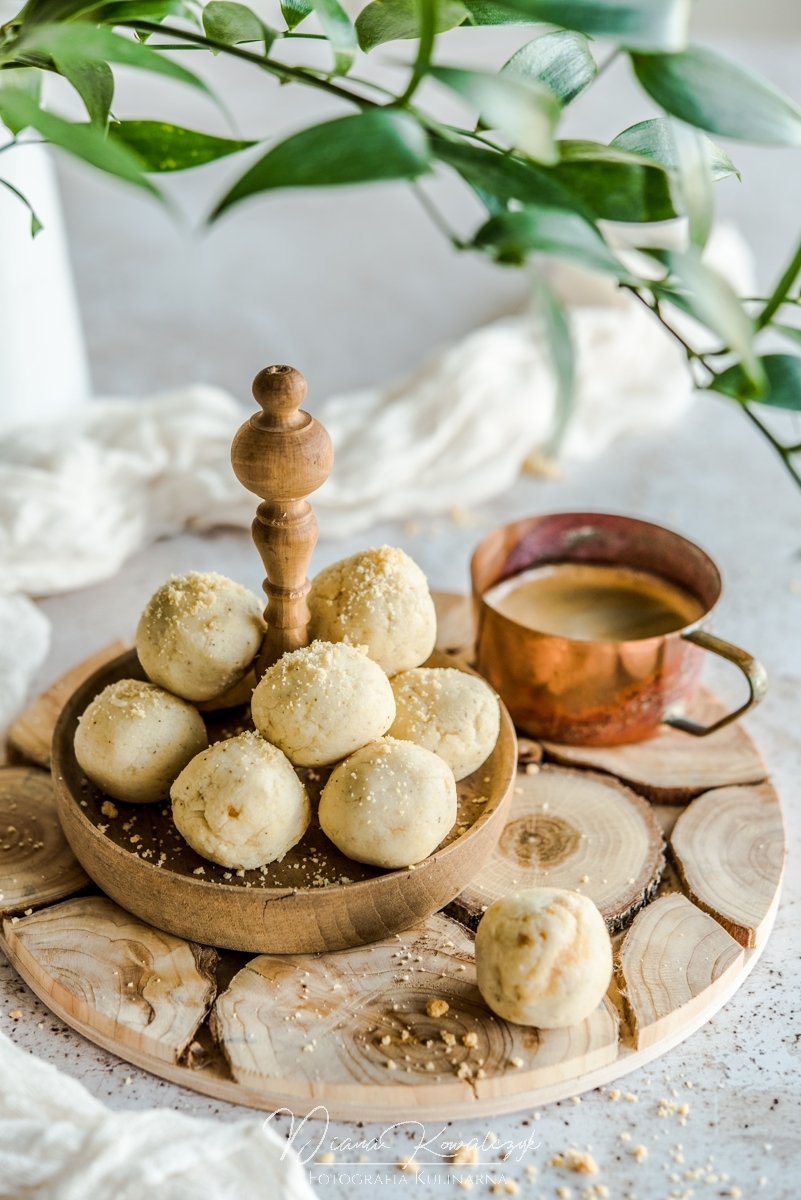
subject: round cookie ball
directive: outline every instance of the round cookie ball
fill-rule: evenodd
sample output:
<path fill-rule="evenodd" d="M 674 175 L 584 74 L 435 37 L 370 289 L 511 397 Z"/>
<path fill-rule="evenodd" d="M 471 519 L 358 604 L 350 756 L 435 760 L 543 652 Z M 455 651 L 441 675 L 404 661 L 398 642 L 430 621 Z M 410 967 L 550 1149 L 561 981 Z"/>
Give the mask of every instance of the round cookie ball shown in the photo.
<path fill-rule="evenodd" d="M 603 919 L 595 904 L 581 893 L 552 888 L 533 888 L 508 895 L 490 905 L 479 924 L 475 944 L 477 985 L 485 1001 L 497 1015 L 511 1022 L 543 1028 L 561 1028 L 581 1022 L 595 1010 L 608 988 L 612 974 L 612 944 Z"/>
<path fill-rule="evenodd" d="M 433 852 L 454 824 L 457 813 L 457 794 L 452 771 L 440 757 L 411 742 L 385 737 L 358 750 L 336 768 L 322 791 L 319 807 L 319 821 L 324 832 L 343 853 L 356 861 L 388 868 L 403 867 L 419 862 Z"/>
<path fill-rule="evenodd" d="M 282 858 L 302 837 L 308 826 L 311 814 L 309 797 L 287 758 L 280 750 L 251 731 L 218 743 L 195 757 L 176 779 L 171 789 L 173 819 L 178 830 L 190 846 L 203 857 L 226 867 L 252 869 Z"/>
<path fill-rule="evenodd" d="M 171 783 L 193 757 L 208 746 L 206 727 L 200 715 L 193 706 L 151 683 L 126 678 L 106 687 L 88 706 L 80 717 L 74 740 L 76 758 L 83 771 L 94 784 L 115 799 L 132 803 L 152 803 L 167 798 Z"/>
<path fill-rule="evenodd" d="M 436 614 L 425 576 L 419 566 L 402 550 L 385 546 L 366 550 L 328 566 L 316 576 L 307 599 L 311 615 L 310 636 L 331 642 L 346 642 L 367 647 L 369 655 L 390 676 L 421 664 L 433 651 L 436 638 Z"/>
<path fill-rule="evenodd" d="M 264 738 L 278 746 L 295 765 L 309 767 L 333 764 L 386 732 L 395 717 L 395 701 L 388 678 L 362 647 L 316 641 L 310 645 L 284 655 L 266 671 L 253 693 L 251 708 L 254 724 Z"/>
<path fill-rule="evenodd" d="M 500 705 L 497 696 L 483 679 L 454 668 L 416 668 L 396 675 L 390 680 L 396 703 L 396 717 L 389 731 L 390 736 L 411 741 L 439 755 L 451 768 L 457 781 L 472 773 L 486 760 L 496 744 L 500 729 Z"/>
<path fill-rule="evenodd" d="M 263 604 L 256 595 L 238 583 L 216 573 L 191 572 L 181 576 L 172 576 L 150 599 L 139 620 L 136 636 L 136 647 L 142 667 L 153 682 L 190 701 L 210 701 L 228 691 L 246 675 L 260 648 L 266 627 L 262 615 Z"/>

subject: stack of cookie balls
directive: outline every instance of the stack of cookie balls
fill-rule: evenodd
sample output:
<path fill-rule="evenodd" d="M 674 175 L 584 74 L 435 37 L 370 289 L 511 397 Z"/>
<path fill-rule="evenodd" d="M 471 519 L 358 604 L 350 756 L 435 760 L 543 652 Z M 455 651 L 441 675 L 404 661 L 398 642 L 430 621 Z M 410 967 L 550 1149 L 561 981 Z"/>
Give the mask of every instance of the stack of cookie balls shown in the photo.
<path fill-rule="evenodd" d="M 152 597 L 139 620 L 135 644 L 149 682 L 122 680 L 103 690 L 83 712 L 75 738 L 76 759 L 90 780 L 118 801 L 149 803 L 171 798 L 175 825 L 188 844 L 203 857 L 226 867 L 249 870 L 280 859 L 303 837 L 311 818 L 310 799 L 295 768 L 333 768 L 321 794 L 318 817 L 324 833 L 350 859 L 385 868 L 409 867 L 430 855 L 451 829 L 457 816 L 456 781 L 475 771 L 493 750 L 500 730 L 500 706 L 495 694 L 482 679 L 451 668 L 424 668 L 436 640 L 436 614 L 424 573 L 404 551 L 386 546 L 359 553 L 325 568 L 314 580 L 308 599 L 311 616 L 309 646 L 284 655 L 256 681 L 254 665 L 266 629 L 258 596 L 222 575 L 194 572 L 168 580 Z M 209 746 L 202 712 L 249 702 L 255 729 Z"/>

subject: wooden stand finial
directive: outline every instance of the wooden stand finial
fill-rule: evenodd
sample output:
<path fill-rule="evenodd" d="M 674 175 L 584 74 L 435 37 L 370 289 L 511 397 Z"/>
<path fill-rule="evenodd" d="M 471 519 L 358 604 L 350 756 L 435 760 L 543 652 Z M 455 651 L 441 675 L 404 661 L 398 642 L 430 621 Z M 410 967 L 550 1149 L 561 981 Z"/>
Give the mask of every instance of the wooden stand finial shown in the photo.
<path fill-rule="evenodd" d="M 263 586 L 268 599 L 265 615 L 268 628 L 256 666 L 257 677 L 286 652 L 308 645 L 307 624 L 311 616 L 305 599 L 311 585 L 306 575 L 318 534 L 318 524 L 306 496 L 320 487 L 329 475 L 333 461 L 333 450 L 327 430 L 317 421 L 299 408 L 306 394 L 306 383 L 301 373 L 289 366 L 275 365 L 260 371 L 253 382 L 253 395 L 263 409 L 240 427 L 233 441 L 231 454 L 234 471 L 243 486 L 263 499 L 252 526 L 252 535 L 268 575 Z"/>

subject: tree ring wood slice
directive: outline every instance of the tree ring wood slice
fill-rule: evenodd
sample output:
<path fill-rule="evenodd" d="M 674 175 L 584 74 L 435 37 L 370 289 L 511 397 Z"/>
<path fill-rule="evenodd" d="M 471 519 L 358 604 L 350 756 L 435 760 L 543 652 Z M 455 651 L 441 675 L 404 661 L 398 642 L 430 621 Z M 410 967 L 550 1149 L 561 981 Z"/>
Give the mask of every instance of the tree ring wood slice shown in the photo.
<path fill-rule="evenodd" d="M 542 742 L 549 759 L 564 765 L 584 767 L 605 771 L 620 779 L 648 799 L 660 804 L 685 804 L 710 788 L 757 783 L 767 778 L 767 769 L 758 748 L 740 723 L 734 723 L 707 737 L 699 738 L 662 725 L 653 737 L 641 742 L 609 747 L 571 746 Z M 709 690 L 703 689 L 686 714 L 706 724 L 718 719 L 728 710 Z"/>
<path fill-rule="evenodd" d="M 330 772 L 324 769 L 299 771 L 312 800 L 312 821 L 303 838 L 278 863 L 239 873 L 206 860 L 189 847 L 174 826 L 170 805 L 109 803 L 110 798 L 88 780 L 75 759 L 74 736 L 80 714 L 104 687 L 123 678 L 146 678 L 135 652 L 128 652 L 100 669 L 73 694 L 62 711 L 53 739 L 53 772 L 60 818 L 68 840 L 88 875 L 116 902 L 150 924 L 198 943 L 255 953 L 296 953 L 328 951 L 366 944 L 413 926 L 451 901 L 491 853 L 503 825 L 516 773 L 516 738 L 510 717 L 502 706 L 499 741 L 484 764 L 457 784 L 457 821 L 433 854 L 411 868 L 389 871 L 356 862 L 342 854 L 323 833 L 316 818 L 317 800 Z M 205 715 L 211 743 L 252 727 L 247 709 Z M 428 665 L 466 667 L 434 652 Z"/>
<path fill-rule="evenodd" d="M 142 923 L 105 897 L 93 896 L 72 899 L 23 919 L 4 920 L 3 933 L 10 949 L 43 989 L 81 1022 L 125 1045 L 169 1062 L 176 1062 L 203 1020 L 217 992 L 214 971 L 217 959 L 215 951 L 188 943 Z"/>
<path fill-rule="evenodd" d="M 456 923 L 438 914 L 401 936 L 368 947 L 320 956 L 259 956 L 244 966 L 215 1004 L 213 1024 L 236 1081 L 253 1090 L 294 1097 L 304 1103 L 361 1103 L 364 1116 L 436 1105 L 446 1106 L 523 1092 L 565 1080 L 614 1061 L 617 1055 L 617 1016 L 606 998 L 587 1020 L 569 1029 L 541 1031 L 504 1022 L 489 1011 L 476 986 L 472 936 Z M 443 1016 L 430 1017 L 426 1004 L 435 997 L 449 1005 Z M 475 1035 L 476 1046 L 463 1044 L 467 1034 Z"/>
<path fill-rule="evenodd" d="M 49 904 L 80 891 L 91 883 L 71 849 L 59 823 L 51 776 L 42 770 L 26 767 L 0 768 L 0 913 L 12 913 Z"/>
<path fill-rule="evenodd" d="M 547 886 L 579 891 L 593 899 L 611 932 L 621 928 L 655 894 L 665 865 L 663 836 L 649 804 L 621 783 L 607 776 L 546 765 L 535 774 L 518 774 L 508 819 L 491 858 L 447 910 L 474 930 L 487 907 L 506 894 L 528 888 Z"/>
<path fill-rule="evenodd" d="M 632 1029 L 635 1047 L 639 1050 L 659 1042 L 693 1018 L 696 1011 L 712 1001 L 716 993 L 725 991 L 743 966 L 743 949 L 719 923 L 680 893 L 659 897 L 638 914 L 618 951 L 616 969 L 618 986 Z"/>
<path fill-rule="evenodd" d="M 771 784 L 765 783 L 751 787 L 726 787 L 707 792 L 693 801 L 678 819 L 671 835 L 671 849 L 683 883 L 691 899 L 702 909 L 713 916 L 744 947 L 754 947 L 762 941 L 773 910 L 778 903 L 785 856 L 785 835 L 779 798 Z"/>

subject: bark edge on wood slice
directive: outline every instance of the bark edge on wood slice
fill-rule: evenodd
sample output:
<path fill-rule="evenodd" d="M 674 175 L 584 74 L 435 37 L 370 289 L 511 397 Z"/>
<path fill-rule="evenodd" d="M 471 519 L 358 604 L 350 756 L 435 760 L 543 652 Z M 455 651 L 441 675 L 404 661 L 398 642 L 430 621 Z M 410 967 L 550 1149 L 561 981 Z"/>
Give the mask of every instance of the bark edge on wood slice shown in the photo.
<path fill-rule="evenodd" d="M 51 775 L 37 768 L 27 767 L 2 767 L 0 771 L 0 913 L 9 914 L 50 904 L 81 891 L 89 885 L 90 880 L 73 854 L 59 823 Z"/>
<path fill-rule="evenodd" d="M 716 993 L 725 991 L 732 977 L 742 969 L 744 950 L 719 923 L 678 892 L 657 898 L 638 914 L 618 950 L 615 961 L 617 982 L 637 1051 L 653 1045 L 688 1022 L 714 999 Z"/>
<path fill-rule="evenodd" d="M 690 898 L 698 907 L 709 913 L 744 947 L 751 948 L 761 943 L 770 925 L 773 911 L 778 903 L 785 858 L 785 833 L 778 794 L 769 782 L 754 786 L 726 787 L 710 791 L 695 799 L 680 816 L 672 832 L 670 846 L 679 873 Z"/>
<path fill-rule="evenodd" d="M 741 724 L 735 723 L 705 738 L 698 738 L 663 725 L 649 740 L 619 746 L 601 747 L 567 746 L 549 742 L 543 743 L 547 756 L 557 763 L 605 771 L 618 778 L 648 799 L 660 804 L 685 804 L 695 797 L 715 787 L 759 783 L 767 777 L 768 772 L 758 748 Z M 726 708 L 709 690 L 702 689 L 687 715 L 708 724 L 725 714 Z"/>
<path fill-rule="evenodd" d="M 215 969 L 217 952 L 165 934 L 137 920 L 105 897 L 92 896 L 69 900 L 24 918 L 3 921 L 3 933 L 10 949 L 45 992 L 82 1023 L 123 1044 L 167 1062 L 176 1062 L 204 1019 L 216 993 Z"/>
<path fill-rule="evenodd" d="M 276 1092 L 305 1101 L 362 1103 L 369 1114 L 372 1100 L 379 1108 L 458 1104 L 519 1093 L 571 1079 L 615 1061 L 618 1050 L 618 1017 L 606 998 L 587 1020 L 566 1030 L 539 1030 L 503 1022 L 487 1008 L 476 985 L 472 934 L 439 913 L 405 934 L 370 946 L 319 956 L 258 956 L 241 969 L 215 1004 L 212 1024 L 237 1082 L 255 1091 Z M 427 1004 L 433 999 L 444 1000 L 448 1008 L 439 1016 L 428 1015 Z"/>
<path fill-rule="evenodd" d="M 73 667 L 42 693 L 20 714 L 8 730 L 7 741 L 11 758 L 33 763 L 47 770 L 51 764 L 51 745 L 53 733 L 59 716 L 65 704 L 76 688 L 101 667 L 129 649 L 129 642 L 116 641 Z"/>
<path fill-rule="evenodd" d="M 630 789 L 610 776 L 547 765 L 536 772 L 518 774 L 506 824 L 490 858 L 447 910 L 450 915 L 475 930 L 483 912 L 492 902 L 513 891 L 545 886 L 581 891 L 596 903 L 611 932 L 621 929 L 656 892 L 665 864 L 663 835 L 649 804 Z"/>

